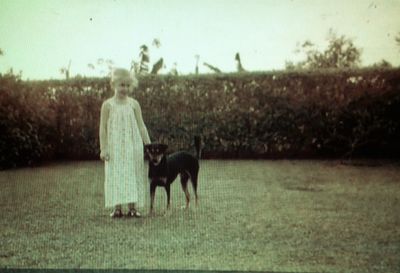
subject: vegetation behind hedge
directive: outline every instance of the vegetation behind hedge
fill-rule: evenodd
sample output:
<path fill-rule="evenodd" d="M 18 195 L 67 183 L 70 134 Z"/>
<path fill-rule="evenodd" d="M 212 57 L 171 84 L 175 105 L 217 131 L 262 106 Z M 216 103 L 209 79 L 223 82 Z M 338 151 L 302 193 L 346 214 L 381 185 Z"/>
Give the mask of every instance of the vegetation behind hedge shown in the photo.
<path fill-rule="evenodd" d="M 252 158 L 365 156 L 400 157 L 400 69 L 363 69 L 359 70 L 336 70 L 246 73 L 242 74 L 219 74 L 195 76 L 145 76 L 140 79 L 139 87 L 133 95 L 141 104 L 144 119 L 152 139 L 170 144 L 170 152 L 178 150 L 191 148 L 193 136 L 199 133 L 204 139 L 204 158 Z M 57 159 L 97 159 L 99 154 L 98 130 L 101 102 L 114 94 L 109 86 L 109 79 L 76 78 L 68 81 L 23 82 L 16 75 L 0 75 L 0 127 L 2 134 L 0 138 L 0 166 L 7 167 L 29 165 L 42 160 Z"/>

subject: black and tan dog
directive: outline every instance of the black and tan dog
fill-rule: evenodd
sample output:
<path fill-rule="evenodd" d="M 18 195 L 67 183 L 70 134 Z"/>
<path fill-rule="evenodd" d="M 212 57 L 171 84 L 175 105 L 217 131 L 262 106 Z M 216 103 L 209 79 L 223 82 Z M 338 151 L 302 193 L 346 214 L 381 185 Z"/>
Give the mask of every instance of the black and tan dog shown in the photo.
<path fill-rule="evenodd" d="M 195 142 L 196 156 L 184 151 L 180 151 L 167 156 L 166 153 L 168 146 L 165 144 L 153 144 L 145 145 L 145 150 L 149 157 L 149 170 L 148 174 L 150 181 L 150 193 L 151 197 L 150 214 L 152 214 L 153 210 L 156 188 L 160 186 L 165 188 L 167 195 L 167 209 L 170 209 L 170 185 L 174 182 L 178 175 L 180 175 L 181 185 L 186 197 L 186 208 L 189 208 L 190 199 L 190 195 L 187 187 L 189 179 L 192 184 L 195 196 L 196 204 L 198 203 L 197 187 L 199 168 L 199 161 L 201 154 L 201 140 L 199 136 L 195 136 Z"/>

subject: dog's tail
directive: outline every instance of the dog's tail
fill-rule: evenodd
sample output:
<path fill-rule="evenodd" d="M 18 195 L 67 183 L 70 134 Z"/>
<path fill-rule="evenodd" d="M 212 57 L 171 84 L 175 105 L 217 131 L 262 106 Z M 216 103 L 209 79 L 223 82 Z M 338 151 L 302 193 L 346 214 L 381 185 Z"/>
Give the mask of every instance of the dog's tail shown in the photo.
<path fill-rule="evenodd" d="M 194 138 L 194 142 L 196 153 L 197 160 L 198 159 L 202 158 L 201 157 L 202 148 L 201 137 L 198 135 L 197 134 Z"/>

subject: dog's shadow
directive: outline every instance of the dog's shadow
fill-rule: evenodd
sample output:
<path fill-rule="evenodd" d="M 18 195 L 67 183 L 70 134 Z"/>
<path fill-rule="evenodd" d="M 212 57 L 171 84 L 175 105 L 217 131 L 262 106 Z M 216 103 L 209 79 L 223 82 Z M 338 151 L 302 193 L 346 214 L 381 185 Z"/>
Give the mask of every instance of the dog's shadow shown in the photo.
<path fill-rule="evenodd" d="M 284 185 L 283 187 L 285 190 L 294 191 L 315 192 L 322 192 L 323 190 L 321 188 L 315 187 L 308 185 Z"/>

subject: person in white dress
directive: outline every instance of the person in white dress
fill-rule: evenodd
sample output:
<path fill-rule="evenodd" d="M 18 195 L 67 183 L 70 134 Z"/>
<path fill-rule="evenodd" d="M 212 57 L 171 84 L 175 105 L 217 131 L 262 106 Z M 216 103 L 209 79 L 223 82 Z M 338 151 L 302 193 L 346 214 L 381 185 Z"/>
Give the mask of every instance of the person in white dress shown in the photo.
<path fill-rule="evenodd" d="M 114 218 L 123 216 L 122 209 L 122 204 L 128 204 L 128 211 L 127 216 L 134 217 L 141 217 L 136 207 L 143 207 L 144 205 L 146 175 L 144 165 L 144 148 L 143 144 L 151 144 L 148 132 L 142 118 L 141 108 L 138 101 L 128 96 L 137 86 L 137 80 L 127 69 L 117 68 L 112 71 L 111 76 L 111 86 L 114 91 L 114 96 L 103 102 L 101 109 L 99 134 L 100 138 L 100 157 L 105 163 L 105 207 L 115 207 L 110 216 Z"/>

